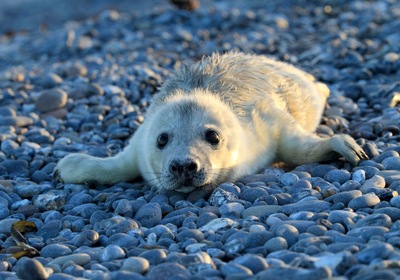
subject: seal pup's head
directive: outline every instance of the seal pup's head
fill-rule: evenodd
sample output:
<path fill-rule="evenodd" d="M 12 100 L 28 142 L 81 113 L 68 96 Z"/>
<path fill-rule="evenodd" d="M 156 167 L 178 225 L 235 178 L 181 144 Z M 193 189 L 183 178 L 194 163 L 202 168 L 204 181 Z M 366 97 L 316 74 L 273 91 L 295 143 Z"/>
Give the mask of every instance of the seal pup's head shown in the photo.
<path fill-rule="evenodd" d="M 244 133 L 236 116 L 229 107 L 225 104 L 214 94 L 197 89 L 190 93 L 177 93 L 169 96 L 147 120 L 147 126 L 146 137 L 141 157 L 141 172 L 145 180 L 160 191 L 175 191 L 188 193 L 198 188 L 220 183 L 235 177 L 235 166 L 239 161 L 239 151 Z"/>

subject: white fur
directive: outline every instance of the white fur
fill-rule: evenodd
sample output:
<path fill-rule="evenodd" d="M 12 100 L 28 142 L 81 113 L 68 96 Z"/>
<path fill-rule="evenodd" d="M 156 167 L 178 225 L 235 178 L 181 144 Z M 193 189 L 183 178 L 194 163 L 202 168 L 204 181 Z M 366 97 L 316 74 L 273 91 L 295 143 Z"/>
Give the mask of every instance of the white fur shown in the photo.
<path fill-rule="evenodd" d="M 254 173 L 272 163 L 282 161 L 291 164 L 300 164 L 330 160 L 342 155 L 355 166 L 359 160 L 367 158 L 365 154 L 352 138 L 346 135 L 339 135 L 326 139 L 320 138 L 313 133 L 318 125 L 329 93 L 327 86 L 314 80 L 312 76 L 290 65 L 261 56 L 248 55 L 239 53 L 230 53 L 222 55 L 215 54 L 193 65 L 184 67 L 164 83 L 159 94 L 155 96 L 147 114 L 146 120 L 133 136 L 128 146 L 120 153 L 113 157 L 102 159 L 79 154 L 71 154 L 60 161 L 56 168 L 56 174 L 62 182 L 71 183 L 98 182 L 104 184 L 111 184 L 121 181 L 129 181 L 141 175 L 149 184 L 161 190 L 174 190 L 189 192 L 200 187 L 234 180 L 244 175 Z M 198 171 L 191 178 L 191 184 L 183 184 L 182 177 L 173 176 L 169 169 L 173 160 L 183 161 L 187 159 L 197 162 Z M 204 138 L 205 131 L 210 128 L 218 131 L 221 137 L 221 141 L 218 147 L 213 147 Z M 161 132 L 167 132 L 171 141 L 161 150 L 156 147 L 156 140 Z"/>

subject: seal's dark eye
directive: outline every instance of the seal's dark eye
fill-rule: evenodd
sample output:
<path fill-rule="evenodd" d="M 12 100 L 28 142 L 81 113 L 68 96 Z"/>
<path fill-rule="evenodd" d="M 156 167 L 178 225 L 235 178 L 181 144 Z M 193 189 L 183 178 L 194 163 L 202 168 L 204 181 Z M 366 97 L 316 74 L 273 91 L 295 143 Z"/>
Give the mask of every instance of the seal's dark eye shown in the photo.
<path fill-rule="evenodd" d="M 167 133 L 163 133 L 159 135 L 157 139 L 157 147 L 160 149 L 164 148 L 167 145 L 169 138 Z"/>
<path fill-rule="evenodd" d="M 206 140 L 212 145 L 215 146 L 219 144 L 220 142 L 220 138 L 219 134 L 215 131 L 213 130 L 207 130 L 206 134 L 205 135 Z"/>

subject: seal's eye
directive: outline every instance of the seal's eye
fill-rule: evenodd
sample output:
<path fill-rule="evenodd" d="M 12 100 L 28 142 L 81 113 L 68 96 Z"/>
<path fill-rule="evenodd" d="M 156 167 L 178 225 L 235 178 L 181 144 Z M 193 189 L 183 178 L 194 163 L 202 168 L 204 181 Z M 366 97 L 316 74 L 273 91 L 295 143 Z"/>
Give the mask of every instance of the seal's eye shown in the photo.
<path fill-rule="evenodd" d="M 169 138 L 167 133 L 163 133 L 159 135 L 157 139 L 157 147 L 160 149 L 164 148 L 167 145 Z"/>
<path fill-rule="evenodd" d="M 212 130 L 207 130 L 205 136 L 206 140 L 213 146 L 215 146 L 219 144 L 220 142 L 220 137 L 218 133 L 216 131 Z"/>

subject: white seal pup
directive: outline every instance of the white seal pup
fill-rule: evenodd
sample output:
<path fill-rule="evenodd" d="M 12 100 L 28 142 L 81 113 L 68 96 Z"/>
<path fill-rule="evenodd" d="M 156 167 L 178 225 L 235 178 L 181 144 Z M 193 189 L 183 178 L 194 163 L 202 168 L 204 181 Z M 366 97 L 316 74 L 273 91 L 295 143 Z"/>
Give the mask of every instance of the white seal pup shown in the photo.
<path fill-rule="evenodd" d="M 183 67 L 172 77 L 164 82 L 149 108 L 144 122 L 134 134 L 126 148 L 117 155 L 107 158 L 98 158 L 83 154 L 71 154 L 62 159 L 55 168 L 55 176 L 61 181 L 67 183 L 97 182 L 101 184 L 112 184 L 122 181 L 128 181 L 141 176 L 152 186 L 160 191 L 171 190 L 187 193 L 199 188 L 214 186 L 226 181 L 233 181 L 244 175 L 255 173 L 270 164 L 276 162 L 283 162 L 294 165 L 331 160 L 342 156 L 354 165 L 367 157 L 359 145 L 349 135 L 335 135 L 330 138 L 320 138 L 314 132 L 320 121 L 329 91 L 326 85 L 316 81 L 314 77 L 290 65 L 260 56 L 231 52 L 226 54 L 215 54 L 192 65 Z"/>

